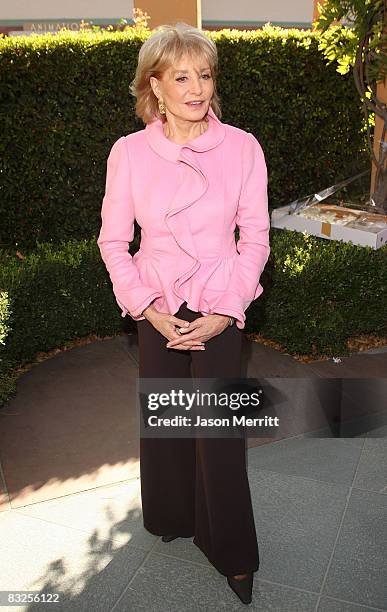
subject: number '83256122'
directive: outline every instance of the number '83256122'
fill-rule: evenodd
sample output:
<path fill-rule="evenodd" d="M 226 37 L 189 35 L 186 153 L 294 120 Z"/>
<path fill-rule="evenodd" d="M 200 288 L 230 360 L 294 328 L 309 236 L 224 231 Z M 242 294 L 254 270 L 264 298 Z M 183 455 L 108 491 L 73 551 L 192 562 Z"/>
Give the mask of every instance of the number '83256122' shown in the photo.
<path fill-rule="evenodd" d="M 55 603 L 59 602 L 59 593 L 48 593 L 37 591 L 0 591 L 0 606 L 12 604 L 27 603 L 37 602 L 44 603 Z"/>

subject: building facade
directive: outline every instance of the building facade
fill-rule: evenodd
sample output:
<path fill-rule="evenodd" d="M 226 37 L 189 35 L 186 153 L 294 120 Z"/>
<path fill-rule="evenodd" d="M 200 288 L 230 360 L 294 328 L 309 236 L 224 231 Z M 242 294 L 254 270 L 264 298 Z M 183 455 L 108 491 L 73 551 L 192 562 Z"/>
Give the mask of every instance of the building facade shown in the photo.
<path fill-rule="evenodd" d="M 177 21 L 185 21 L 207 30 L 224 28 L 257 29 L 267 22 L 284 27 L 311 28 L 316 4 L 315 0 L 254 0 L 183 0 L 171 0 L 161 3 L 157 0 L 96 0 L 68 0 L 64 3 L 57 0 L 36 0 L 32 3 L 27 3 L 23 0 L 7 0 L 0 4 L 0 31 L 8 35 L 54 32 L 64 27 L 74 30 L 80 29 L 82 21 L 105 27 L 109 25 L 117 26 L 120 19 L 126 19 L 129 25 L 133 23 L 133 8 L 140 8 L 150 15 L 149 27 L 153 28 L 162 23 L 173 23 Z"/>

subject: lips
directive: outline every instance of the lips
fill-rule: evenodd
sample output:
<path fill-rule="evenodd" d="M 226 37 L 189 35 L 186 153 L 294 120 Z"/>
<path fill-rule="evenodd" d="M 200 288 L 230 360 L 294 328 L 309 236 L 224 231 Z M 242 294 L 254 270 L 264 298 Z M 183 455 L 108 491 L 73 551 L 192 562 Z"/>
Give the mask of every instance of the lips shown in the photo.
<path fill-rule="evenodd" d="M 186 105 L 194 107 L 200 107 L 203 103 L 203 101 L 193 101 L 185 103 Z"/>

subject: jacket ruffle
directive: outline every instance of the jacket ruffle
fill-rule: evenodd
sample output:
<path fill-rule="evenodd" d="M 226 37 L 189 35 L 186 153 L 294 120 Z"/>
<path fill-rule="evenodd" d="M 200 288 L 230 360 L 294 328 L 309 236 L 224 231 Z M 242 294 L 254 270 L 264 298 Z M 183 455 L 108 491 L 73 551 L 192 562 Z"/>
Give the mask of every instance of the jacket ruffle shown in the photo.
<path fill-rule="evenodd" d="M 178 161 L 185 166 L 186 178 L 179 186 L 165 216 L 165 222 L 181 251 L 180 262 L 185 261 L 185 269 L 177 274 L 172 282 L 165 283 L 162 271 L 165 266 L 165 257 L 161 257 L 158 263 L 156 255 L 145 256 L 139 251 L 137 262 L 143 261 L 145 265 L 140 264 L 139 270 L 140 278 L 145 285 L 157 286 L 163 292 L 163 296 L 159 296 L 153 303 L 157 311 L 176 313 L 182 303 L 186 300 L 188 308 L 204 315 L 212 313 L 220 296 L 224 294 L 224 289 L 211 289 L 211 279 L 219 270 L 226 281 L 224 287 L 227 287 L 237 255 L 237 251 L 230 257 L 214 257 L 213 263 L 203 262 L 199 260 L 193 236 L 188 224 L 187 209 L 200 199 L 208 189 L 208 179 L 199 164 L 191 149 L 183 147 Z M 242 323 L 245 318 L 244 312 L 234 299 L 231 310 L 223 314 L 235 315 L 238 327 L 243 327 Z M 145 317 L 132 317 L 139 321 Z M 189 182 L 189 191 L 186 189 Z"/>
<path fill-rule="evenodd" d="M 211 287 L 212 279 L 230 279 L 238 253 L 230 257 L 215 258 L 212 262 L 206 261 L 201 263 L 196 259 L 196 265 L 187 267 L 184 273 L 177 275 L 172 282 L 166 282 L 164 271 L 166 263 L 164 256 L 146 255 L 139 250 L 133 257 L 134 262 L 137 267 L 141 281 L 144 285 L 156 287 L 162 294 L 154 300 L 153 304 L 156 310 L 176 314 L 183 301 L 187 302 L 187 307 L 195 312 L 199 312 L 205 316 L 214 312 L 236 317 L 238 323 L 244 320 L 244 314 L 235 302 L 229 312 L 223 312 L 215 309 L 216 304 L 220 297 L 225 295 L 224 289 Z M 144 316 L 132 317 L 136 320 L 144 320 Z"/>

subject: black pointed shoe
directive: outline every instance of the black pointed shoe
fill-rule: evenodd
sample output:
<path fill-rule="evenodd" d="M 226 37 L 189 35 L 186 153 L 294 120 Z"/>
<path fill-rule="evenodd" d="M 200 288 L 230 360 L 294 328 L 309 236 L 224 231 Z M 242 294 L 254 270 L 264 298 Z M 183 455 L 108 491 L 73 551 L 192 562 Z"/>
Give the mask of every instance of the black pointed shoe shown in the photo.
<path fill-rule="evenodd" d="M 172 535 L 163 535 L 161 539 L 162 539 L 162 541 L 166 543 L 178 538 L 178 536 Z"/>
<path fill-rule="evenodd" d="M 247 573 L 247 577 L 239 580 L 234 578 L 231 576 L 227 576 L 227 581 L 232 590 L 233 590 L 242 602 L 242 603 L 247 604 L 251 603 L 252 599 L 253 579 L 253 572 L 252 572 L 248 574 Z"/>

